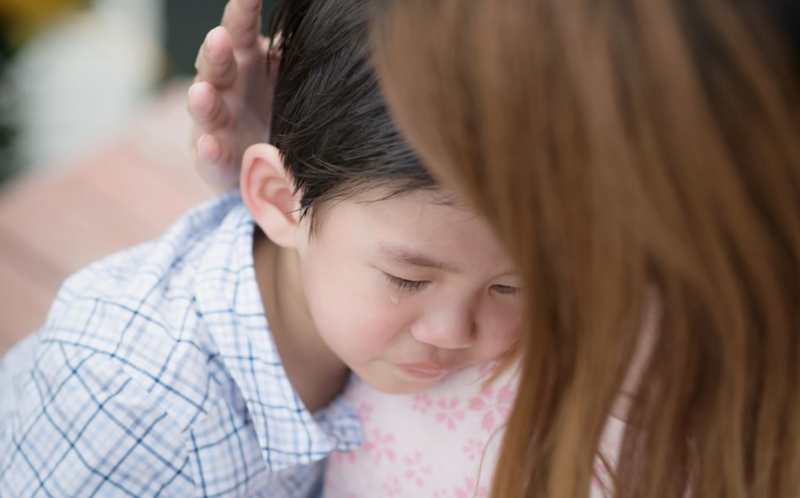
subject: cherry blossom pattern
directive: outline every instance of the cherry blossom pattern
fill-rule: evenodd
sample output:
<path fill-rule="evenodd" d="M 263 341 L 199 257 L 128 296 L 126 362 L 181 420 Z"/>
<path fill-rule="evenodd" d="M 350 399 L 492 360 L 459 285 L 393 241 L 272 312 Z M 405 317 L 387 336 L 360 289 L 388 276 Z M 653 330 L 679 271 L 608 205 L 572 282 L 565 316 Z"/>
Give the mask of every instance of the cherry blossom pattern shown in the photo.
<path fill-rule="evenodd" d="M 466 442 L 461 451 L 473 462 L 483 457 L 484 452 L 486 448 L 485 442 L 481 440 L 473 438 L 469 438 Z"/>
<path fill-rule="evenodd" d="M 361 498 L 356 493 L 351 491 L 344 495 L 343 496 L 343 491 L 335 480 L 327 477 L 325 481 L 325 489 L 326 495 L 329 495 L 347 498 Z"/>
<path fill-rule="evenodd" d="M 432 466 L 424 464 L 422 452 L 416 451 L 413 456 L 408 456 L 404 457 L 404 461 L 406 468 L 404 475 L 407 480 L 414 483 L 418 486 L 423 486 L 426 478 L 433 474 Z"/>
<path fill-rule="evenodd" d="M 393 447 L 395 441 L 395 437 L 393 433 L 389 432 L 383 433 L 381 429 L 375 428 L 372 433 L 372 437 L 364 443 L 364 449 L 371 455 L 374 462 L 379 464 L 384 458 L 393 463 L 396 459 L 396 453 Z"/>
<path fill-rule="evenodd" d="M 413 401 L 412 410 L 417 411 L 424 415 L 432 407 L 433 403 L 430 397 L 427 393 L 419 393 L 413 396 Z"/>
<path fill-rule="evenodd" d="M 338 451 L 334 452 L 332 458 L 338 462 L 347 463 L 351 464 L 355 462 L 358 455 L 358 452 L 355 450 L 351 451 L 345 452 Z"/>
<path fill-rule="evenodd" d="M 495 360 L 491 360 L 493 361 L 488 361 L 483 363 L 478 366 L 478 372 L 480 375 L 484 375 L 488 373 L 494 369 L 498 364 L 499 363 Z"/>
<path fill-rule="evenodd" d="M 488 497 L 488 489 L 482 486 L 476 487 L 475 479 L 465 478 L 464 485 L 458 487 L 447 489 L 441 489 L 433 493 L 432 498 L 484 498 Z"/>
<path fill-rule="evenodd" d="M 339 494 L 340 492 L 339 487 L 336 480 L 332 479 L 328 473 L 325 478 L 325 488 L 327 493 L 332 493 Z"/>
<path fill-rule="evenodd" d="M 372 419 L 372 417 L 374 410 L 373 406 L 371 404 L 362 402 L 359 406 L 355 411 L 355 413 L 358 417 L 362 424 L 369 423 Z"/>
<path fill-rule="evenodd" d="M 465 417 L 465 411 L 459 407 L 460 403 L 460 399 L 454 395 L 450 400 L 442 397 L 436 404 L 436 418 L 437 422 L 445 423 L 449 430 L 455 430 L 458 421 L 463 421 Z"/>
<path fill-rule="evenodd" d="M 497 389 L 492 386 L 487 386 L 482 390 L 480 395 L 469 400 L 468 407 L 470 410 L 483 412 L 480 425 L 481 429 L 487 432 L 493 431 L 497 425 L 503 422 L 506 418 L 511 408 L 515 393 L 512 384 L 508 383 Z"/>
<path fill-rule="evenodd" d="M 482 486 L 477 486 L 474 480 L 470 478 L 466 478 L 464 487 L 455 488 L 453 496 L 456 498 L 484 498 L 488 496 L 488 489 Z"/>
<path fill-rule="evenodd" d="M 382 488 L 385 492 L 385 496 L 388 496 L 389 498 L 393 498 L 400 495 L 402 489 L 400 481 L 397 477 L 388 477 L 382 484 Z"/>

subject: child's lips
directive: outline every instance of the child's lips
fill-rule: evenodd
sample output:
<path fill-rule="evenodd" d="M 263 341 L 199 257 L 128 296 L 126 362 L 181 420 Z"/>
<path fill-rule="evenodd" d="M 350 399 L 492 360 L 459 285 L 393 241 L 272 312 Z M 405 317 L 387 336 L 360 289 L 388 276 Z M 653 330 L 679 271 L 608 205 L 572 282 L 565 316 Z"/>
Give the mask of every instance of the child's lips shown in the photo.
<path fill-rule="evenodd" d="M 396 365 L 408 376 L 420 380 L 433 380 L 442 377 L 453 370 L 455 366 L 428 362 L 423 363 L 416 363 L 400 364 Z"/>

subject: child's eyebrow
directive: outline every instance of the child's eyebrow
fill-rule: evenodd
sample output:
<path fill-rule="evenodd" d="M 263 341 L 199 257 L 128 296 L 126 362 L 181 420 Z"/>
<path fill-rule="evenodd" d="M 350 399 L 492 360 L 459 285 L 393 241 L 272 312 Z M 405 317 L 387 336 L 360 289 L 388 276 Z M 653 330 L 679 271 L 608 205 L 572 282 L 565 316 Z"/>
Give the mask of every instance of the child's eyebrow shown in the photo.
<path fill-rule="evenodd" d="M 399 265 L 431 268 L 451 273 L 459 274 L 463 272 L 458 268 L 449 264 L 430 257 L 415 250 L 401 247 L 393 247 L 380 245 L 379 250 L 387 260 Z"/>

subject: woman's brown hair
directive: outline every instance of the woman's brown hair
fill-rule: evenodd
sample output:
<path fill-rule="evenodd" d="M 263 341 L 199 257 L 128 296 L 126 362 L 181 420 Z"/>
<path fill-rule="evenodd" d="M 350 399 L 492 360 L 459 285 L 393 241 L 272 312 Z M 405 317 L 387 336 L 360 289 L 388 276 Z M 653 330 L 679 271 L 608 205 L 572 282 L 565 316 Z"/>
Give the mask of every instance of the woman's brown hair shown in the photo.
<path fill-rule="evenodd" d="M 464 194 L 489 219 L 524 273 L 526 316 L 520 389 L 507 429 L 491 492 L 497 497 L 588 497 L 601 434 L 613 409 L 623 409 L 628 426 L 614 474 L 613 497 L 800 497 L 800 77 L 780 8 L 793 9 L 792 2 L 732 0 L 402 0 L 388 3 L 376 19 L 373 35 L 378 71 L 389 103 L 402 129 L 435 174 Z M 659 325 L 649 334 L 642 334 L 642 321 L 655 309 Z M 630 366 L 642 350 L 647 354 L 640 371 Z"/>

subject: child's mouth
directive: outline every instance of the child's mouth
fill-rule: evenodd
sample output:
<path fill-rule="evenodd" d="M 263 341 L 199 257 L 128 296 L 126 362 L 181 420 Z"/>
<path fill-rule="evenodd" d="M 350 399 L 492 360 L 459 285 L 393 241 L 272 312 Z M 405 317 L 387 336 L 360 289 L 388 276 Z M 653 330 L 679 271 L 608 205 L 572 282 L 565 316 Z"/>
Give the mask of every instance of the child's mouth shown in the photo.
<path fill-rule="evenodd" d="M 413 364 L 402 364 L 398 365 L 399 369 L 407 376 L 419 380 L 434 380 L 444 376 L 454 369 L 450 366 L 433 363 L 415 363 Z"/>

